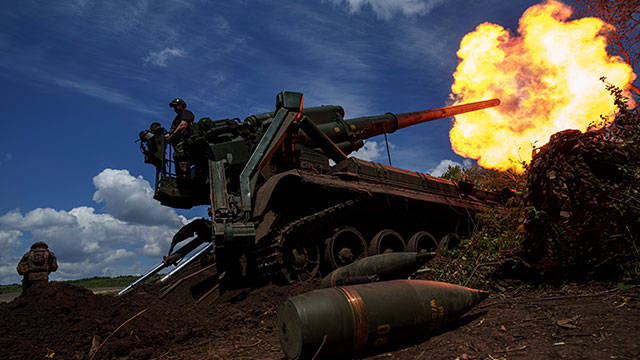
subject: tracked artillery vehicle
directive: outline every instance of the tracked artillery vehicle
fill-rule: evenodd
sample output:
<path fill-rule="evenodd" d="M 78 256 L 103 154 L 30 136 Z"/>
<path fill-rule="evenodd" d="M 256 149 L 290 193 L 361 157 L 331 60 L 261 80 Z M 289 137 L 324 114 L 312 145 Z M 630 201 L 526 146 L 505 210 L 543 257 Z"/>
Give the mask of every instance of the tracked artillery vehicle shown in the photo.
<path fill-rule="evenodd" d="M 184 141 L 177 161 L 188 162 L 187 176 L 176 176 L 171 146 L 164 142 L 165 130 L 156 123 L 140 134 L 145 161 L 156 166 L 155 199 L 172 208 L 189 208 L 200 205 L 210 205 L 209 219 L 198 219 L 182 228 L 174 237 L 169 255 L 145 276 L 121 292 L 126 293 L 167 266 L 179 265 L 157 282 L 162 288 L 161 296 L 180 302 L 207 303 L 216 298 L 225 282 L 278 280 L 284 282 L 303 281 L 370 255 L 404 251 L 423 252 L 452 245 L 470 231 L 473 214 L 499 204 L 502 198 L 497 194 L 477 189 L 469 182 L 456 183 L 429 175 L 346 156 L 364 146 L 364 140 L 417 124 L 499 105 L 498 99 L 415 112 L 344 119 L 344 109 L 338 105 L 303 108 L 303 93 L 282 92 L 276 96 L 276 111 L 250 116 L 241 122 L 237 119 L 212 120 L 204 118 L 193 124 L 190 137 Z M 173 252 L 174 245 L 194 236 L 178 250 Z"/>

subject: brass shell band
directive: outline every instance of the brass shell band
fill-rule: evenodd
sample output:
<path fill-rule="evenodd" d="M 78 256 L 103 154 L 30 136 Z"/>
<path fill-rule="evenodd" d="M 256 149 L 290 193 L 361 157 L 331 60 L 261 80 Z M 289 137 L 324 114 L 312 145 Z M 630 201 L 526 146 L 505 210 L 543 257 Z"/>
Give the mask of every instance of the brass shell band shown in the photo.
<path fill-rule="evenodd" d="M 367 343 L 368 337 L 368 321 L 363 300 L 353 287 L 336 287 L 345 295 L 351 310 L 354 322 L 354 344 L 352 350 L 356 350 L 364 348 Z"/>

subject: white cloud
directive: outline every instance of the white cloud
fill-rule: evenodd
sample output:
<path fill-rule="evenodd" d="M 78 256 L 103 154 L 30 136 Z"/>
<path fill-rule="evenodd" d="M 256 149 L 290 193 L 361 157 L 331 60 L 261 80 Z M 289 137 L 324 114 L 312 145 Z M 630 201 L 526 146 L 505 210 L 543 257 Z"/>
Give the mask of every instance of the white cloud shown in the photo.
<path fill-rule="evenodd" d="M 134 256 L 136 255 L 132 252 L 128 251 L 124 249 L 114 249 L 114 250 L 109 253 L 108 253 L 103 262 L 107 264 L 110 264 L 122 259 L 126 259 Z"/>
<path fill-rule="evenodd" d="M 127 170 L 105 169 L 93 179 L 96 190 L 93 197 L 95 201 L 105 204 L 106 213 L 97 213 L 93 207 L 83 206 L 75 207 L 69 211 L 46 208 L 37 208 L 23 214 L 20 210 L 12 210 L 0 217 L 0 261 L 7 266 L 0 266 L 0 283 L 18 282 L 20 278 L 14 268 L 25 250 L 27 250 L 32 242 L 43 241 L 57 254 L 60 266 L 58 271 L 52 275 L 52 279 L 70 279 L 107 274 L 125 274 L 140 273 L 148 270 L 151 262 L 158 262 L 168 249 L 172 237 L 180 227 L 189 221 L 185 218 L 180 216 L 172 209 L 161 206 L 158 202 L 152 199 L 153 193 L 149 183 L 142 178 L 131 176 Z M 155 260 L 144 260 L 144 258 L 158 258 Z"/>
<path fill-rule="evenodd" d="M 23 235 L 22 232 L 15 230 L 9 231 L 0 231 L 0 248 L 5 249 L 15 248 L 19 246 L 21 242 L 18 238 Z M 5 255 L 5 252 L 0 252 L 0 258 Z"/>
<path fill-rule="evenodd" d="M 350 14 L 357 13 L 364 7 L 370 6 L 378 18 L 389 20 L 397 13 L 401 13 L 406 16 L 413 16 L 417 15 L 422 16 L 427 14 L 435 7 L 445 2 L 442 0 L 331 0 L 331 2 L 337 5 L 341 5 L 344 4 Z"/>
<path fill-rule="evenodd" d="M 59 264 L 59 268 L 57 272 L 52 274 L 52 279 L 75 279 L 83 277 L 103 275 L 106 276 L 123 275 L 122 269 L 128 266 L 128 262 L 134 259 L 136 255 L 135 253 L 124 249 L 107 249 L 94 256 L 78 262 L 66 262 L 63 253 L 54 249 L 53 244 L 49 247 L 55 251 Z M 125 274 L 133 274 L 131 271 Z"/>
<path fill-rule="evenodd" d="M 148 181 L 144 180 L 141 176 L 135 177 L 131 176 L 128 170 L 120 170 L 106 169 L 92 179 L 97 190 L 94 194 L 93 200 L 99 203 L 104 203 L 108 213 L 117 219 L 128 222 L 149 225 L 159 225 L 164 224 L 172 226 L 180 226 L 184 223 L 185 219 L 177 215 L 173 209 L 163 206 L 157 201 L 153 199 L 153 191 Z"/>
<path fill-rule="evenodd" d="M 167 67 L 167 60 L 171 57 L 182 57 L 186 56 L 186 52 L 182 49 L 172 48 L 165 48 L 165 49 L 158 51 L 149 50 L 149 56 L 143 58 L 145 63 L 150 63 L 162 67 Z"/>
<path fill-rule="evenodd" d="M 364 142 L 364 147 L 355 152 L 352 153 L 348 156 L 364 160 L 371 161 L 379 161 L 386 153 L 386 149 L 384 148 L 384 144 L 371 140 L 369 140 Z M 390 143 L 390 147 L 393 148 L 393 147 Z"/>
<path fill-rule="evenodd" d="M 452 160 L 446 159 L 441 161 L 438 165 L 428 171 L 428 173 L 434 176 L 438 177 L 443 175 L 447 170 L 449 166 L 453 167 L 458 166 L 462 168 L 467 168 L 472 166 L 472 161 L 468 159 L 465 159 L 462 164 Z"/>
<path fill-rule="evenodd" d="M 38 208 L 27 213 L 21 220 L 23 226 L 33 228 L 62 227 L 75 224 L 75 218 L 64 211 L 59 211 L 49 208 Z"/>
<path fill-rule="evenodd" d="M 16 230 L 0 230 L 0 249 L 3 249 L 0 252 L 0 279 L 8 278 L 12 278 L 17 275 L 16 268 L 17 264 L 21 258 L 22 254 L 18 252 L 18 249 L 21 244 L 20 237 L 24 234 L 20 231 Z"/>

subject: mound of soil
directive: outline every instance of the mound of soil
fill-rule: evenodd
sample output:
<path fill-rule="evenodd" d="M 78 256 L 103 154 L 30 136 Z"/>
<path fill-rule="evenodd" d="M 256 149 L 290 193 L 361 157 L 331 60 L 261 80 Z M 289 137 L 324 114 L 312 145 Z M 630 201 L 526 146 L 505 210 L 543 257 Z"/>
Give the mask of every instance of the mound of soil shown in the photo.
<path fill-rule="evenodd" d="M 206 309 L 168 303 L 148 294 L 137 294 L 121 297 L 94 294 L 80 287 L 56 283 L 36 285 L 10 303 L 0 303 L 0 359 L 90 359 L 92 348 L 97 359 L 283 359 L 284 355 L 280 348 L 277 327 L 277 307 L 287 298 L 313 289 L 319 285 L 317 281 L 295 286 L 281 287 L 269 285 L 259 289 L 231 292 L 222 301 Z M 504 292 L 494 294 L 448 328 L 411 344 L 397 344 L 380 352 L 355 353 L 355 358 L 430 359 L 484 359 L 489 358 L 558 359 L 640 358 L 640 345 L 637 340 L 640 329 L 640 291 L 637 287 L 625 290 L 606 283 L 567 286 L 552 290 L 537 290 L 515 283 L 503 283 Z"/>
<path fill-rule="evenodd" d="M 1 357 L 7 359 L 42 359 L 45 355 L 55 353 L 53 358 L 72 359 L 87 359 L 93 342 L 98 344 L 105 339 L 121 324 L 135 315 L 140 314 L 107 341 L 95 358 L 113 358 L 125 356 L 143 359 L 168 348 L 173 344 L 189 344 L 207 337 L 211 332 L 208 322 L 203 320 L 192 308 L 175 306 L 152 296 L 144 294 L 121 298 L 104 295 L 95 295 L 90 291 L 80 287 L 56 283 L 49 284 L 37 284 L 10 303 L 2 305 L 0 312 L 6 325 L 0 328 L 0 341 Z"/>

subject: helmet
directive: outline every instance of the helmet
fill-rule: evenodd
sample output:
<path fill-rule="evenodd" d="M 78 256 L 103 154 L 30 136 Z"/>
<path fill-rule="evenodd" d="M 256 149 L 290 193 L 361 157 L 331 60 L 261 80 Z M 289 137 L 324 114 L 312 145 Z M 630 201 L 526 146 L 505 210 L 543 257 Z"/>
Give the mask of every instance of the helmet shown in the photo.
<path fill-rule="evenodd" d="M 31 250 L 39 248 L 43 248 L 48 249 L 48 245 L 45 243 L 41 241 L 39 241 L 35 243 L 31 246 Z"/>
<path fill-rule="evenodd" d="M 174 98 L 169 104 L 170 107 L 175 107 L 179 105 L 182 106 L 186 107 L 187 105 L 185 101 L 179 98 Z"/>

